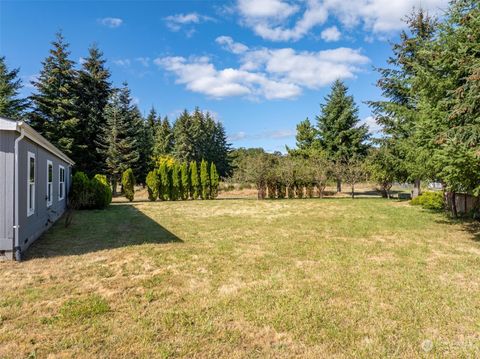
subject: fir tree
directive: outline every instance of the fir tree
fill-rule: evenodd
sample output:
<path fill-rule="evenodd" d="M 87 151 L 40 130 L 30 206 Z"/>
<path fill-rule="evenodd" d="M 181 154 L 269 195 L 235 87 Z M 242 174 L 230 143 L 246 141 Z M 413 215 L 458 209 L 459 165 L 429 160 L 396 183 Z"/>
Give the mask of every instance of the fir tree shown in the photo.
<path fill-rule="evenodd" d="M 173 134 L 171 126 L 168 117 L 164 117 L 164 119 L 157 124 L 154 136 L 153 153 L 156 158 L 163 155 L 171 154 L 173 150 Z"/>
<path fill-rule="evenodd" d="M 76 73 L 74 69 L 74 63 L 69 58 L 68 44 L 64 40 L 62 33 L 57 33 L 56 38 L 52 43 L 53 47 L 50 51 L 50 55 L 43 61 L 43 67 L 37 80 L 32 82 L 37 91 L 31 97 L 33 110 L 29 117 L 31 126 L 39 132 L 51 142 L 74 160 L 79 153 L 77 149 L 77 145 L 80 139 L 84 136 L 78 128 L 78 119 L 75 105 L 77 101 L 76 97 L 77 93 L 75 84 L 76 78 Z"/>
<path fill-rule="evenodd" d="M 215 163 L 212 162 L 210 166 L 210 194 L 212 199 L 216 198 L 218 196 L 219 178 Z"/>
<path fill-rule="evenodd" d="M 201 189 L 199 176 L 198 171 L 197 164 L 195 161 L 191 161 L 189 166 L 190 174 L 191 193 L 190 196 L 194 199 L 198 199 L 200 192 Z"/>
<path fill-rule="evenodd" d="M 18 77 L 19 69 L 13 69 L 9 71 L 6 64 L 5 57 L 0 57 L 0 116 L 2 116 L 13 119 L 18 120 L 22 119 L 24 113 L 28 106 L 28 101 L 25 99 L 18 98 L 19 92 L 22 87 L 22 82 Z"/>
<path fill-rule="evenodd" d="M 177 159 L 181 161 L 190 161 L 195 160 L 195 148 L 194 139 L 192 131 L 192 119 L 189 113 L 185 109 L 183 112 L 175 122 L 173 129 L 174 137 L 174 154 Z"/>
<path fill-rule="evenodd" d="M 325 104 L 321 105 L 321 114 L 317 117 L 320 146 L 327 154 L 331 159 L 337 162 L 341 162 L 353 156 L 365 156 L 368 147 L 365 142 L 368 138 L 368 130 L 365 124 L 359 126 L 358 109 L 355 104 L 352 96 L 347 95 L 348 88 L 340 81 L 338 80 L 333 84 L 331 92 L 325 99 Z M 341 191 L 341 179 L 337 178 L 337 191 Z"/>
<path fill-rule="evenodd" d="M 78 113 L 78 129 L 82 135 L 78 140 L 74 157 L 76 162 L 75 167 L 91 176 L 97 173 L 101 173 L 104 168 L 105 159 L 101 152 L 96 151 L 96 137 L 106 126 L 106 121 L 104 115 L 104 111 L 111 93 L 110 74 L 109 70 L 105 66 L 105 60 L 101 51 L 95 45 L 89 48 L 89 55 L 83 62 L 76 81 L 76 109 Z"/>
<path fill-rule="evenodd" d="M 189 198 L 191 191 L 190 177 L 189 175 L 188 166 L 187 162 L 183 162 L 181 166 L 181 173 L 182 193 L 182 198 L 183 200 L 187 200 Z"/>
<path fill-rule="evenodd" d="M 316 146 L 318 141 L 317 140 L 317 131 L 311 123 L 308 118 L 298 124 L 296 128 L 296 145 L 297 149 L 301 151 L 310 150 Z"/>
<path fill-rule="evenodd" d="M 202 199 L 209 199 L 210 197 L 210 180 L 208 168 L 208 162 L 204 160 L 202 160 L 201 164 L 200 173 L 201 191 L 201 195 Z"/>

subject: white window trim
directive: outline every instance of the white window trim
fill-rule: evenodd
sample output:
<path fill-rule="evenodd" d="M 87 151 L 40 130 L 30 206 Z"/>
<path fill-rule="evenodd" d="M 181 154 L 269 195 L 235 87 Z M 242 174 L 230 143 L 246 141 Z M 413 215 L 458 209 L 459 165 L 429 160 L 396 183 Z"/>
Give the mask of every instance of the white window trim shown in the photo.
<path fill-rule="evenodd" d="M 60 165 L 59 166 L 59 172 L 58 170 L 59 178 L 59 186 L 58 197 L 59 201 L 64 200 L 65 196 L 65 167 Z M 64 173 L 63 178 L 63 183 L 61 180 L 61 172 L 62 168 Z M 60 194 L 63 194 L 61 197 Z M 61 190 L 62 189 L 64 190 Z"/>
<path fill-rule="evenodd" d="M 30 152 L 28 152 L 27 161 L 27 218 L 35 213 L 35 192 L 37 173 L 36 158 L 34 153 Z M 30 198 L 31 194 L 30 189 L 30 161 L 32 157 L 34 160 L 34 178 L 32 196 L 33 194 L 32 203 L 32 207 L 34 208 L 30 208 Z"/>
<path fill-rule="evenodd" d="M 47 186 L 46 190 L 47 200 L 47 207 L 51 207 L 53 203 L 53 168 L 53 164 L 51 160 L 47 160 L 47 171 L 46 178 Z M 49 166 L 51 166 L 52 168 L 52 180 L 50 183 L 49 180 Z M 50 191 L 50 202 L 48 199 L 48 195 L 49 183 L 51 188 Z"/>

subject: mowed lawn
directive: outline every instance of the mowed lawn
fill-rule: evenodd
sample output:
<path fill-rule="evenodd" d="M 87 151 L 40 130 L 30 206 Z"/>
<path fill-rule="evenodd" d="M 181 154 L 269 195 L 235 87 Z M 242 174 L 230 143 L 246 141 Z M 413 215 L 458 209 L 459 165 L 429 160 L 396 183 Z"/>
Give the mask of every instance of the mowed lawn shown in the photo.
<path fill-rule="evenodd" d="M 402 202 L 363 198 L 344 199 L 279 200 L 270 201 L 231 200 L 113 204 L 106 211 L 77 211 L 69 228 L 60 222 L 30 248 L 25 262 L 0 262 L 0 358 L 43 357 L 121 358 L 186 357 L 238 358 L 243 357 L 366 357 L 480 357 L 480 232 L 474 223 L 451 222 L 442 214 L 429 212 Z"/>

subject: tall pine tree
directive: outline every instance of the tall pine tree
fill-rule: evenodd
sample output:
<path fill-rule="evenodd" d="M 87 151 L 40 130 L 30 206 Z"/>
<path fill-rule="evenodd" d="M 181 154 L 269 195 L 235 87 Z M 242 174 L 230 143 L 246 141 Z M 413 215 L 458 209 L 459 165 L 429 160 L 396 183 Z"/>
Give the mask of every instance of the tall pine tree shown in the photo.
<path fill-rule="evenodd" d="M 17 120 L 21 120 L 28 106 L 28 101 L 25 99 L 19 98 L 19 91 L 22 87 L 22 81 L 18 77 L 19 69 L 8 70 L 5 57 L 0 57 L 0 115 L 9 118 Z"/>
<path fill-rule="evenodd" d="M 76 169 L 84 172 L 91 176 L 102 171 L 105 162 L 105 158 L 100 152 L 96 151 L 96 137 L 106 126 L 106 121 L 104 115 L 104 111 L 111 93 L 110 74 L 109 70 L 105 66 L 106 61 L 103 57 L 103 54 L 95 44 L 89 50 L 89 55 L 82 64 L 82 68 L 78 72 L 76 84 L 77 95 L 76 96 L 76 109 L 78 113 L 78 129 L 82 135 L 77 144 L 76 149 L 79 152 L 74 155 L 76 162 Z"/>
<path fill-rule="evenodd" d="M 325 99 L 325 104 L 321 104 L 321 113 L 317 118 L 319 138 L 321 148 L 326 152 L 330 159 L 338 163 L 343 162 L 347 159 L 356 156 L 365 156 L 368 148 L 366 141 L 369 137 L 366 125 L 359 125 L 358 110 L 355 104 L 353 97 L 347 94 L 348 89 L 342 81 L 336 80 L 333 85 L 330 93 Z M 341 191 L 341 179 L 337 178 L 337 191 Z"/>
<path fill-rule="evenodd" d="M 169 121 L 168 117 L 165 116 L 163 120 L 159 120 L 154 135 L 153 154 L 156 158 L 164 155 L 171 154 L 173 150 L 173 135 L 172 128 Z"/>
<path fill-rule="evenodd" d="M 78 127 L 78 114 L 75 105 L 77 101 L 76 80 L 76 72 L 74 69 L 74 63 L 69 57 L 68 45 L 65 41 L 62 33 L 57 33 L 56 38 L 52 43 L 52 48 L 48 57 L 42 62 L 43 67 L 37 80 L 32 82 L 36 89 L 35 93 L 31 95 L 33 110 L 29 117 L 31 125 L 45 137 L 74 160 L 80 154 L 76 147 L 83 136 Z"/>

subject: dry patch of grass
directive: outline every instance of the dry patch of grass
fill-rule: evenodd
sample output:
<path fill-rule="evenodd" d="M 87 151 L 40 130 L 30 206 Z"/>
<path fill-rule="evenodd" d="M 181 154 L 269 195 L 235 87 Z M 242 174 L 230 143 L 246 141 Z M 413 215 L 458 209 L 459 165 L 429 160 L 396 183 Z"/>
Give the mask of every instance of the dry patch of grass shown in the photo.
<path fill-rule="evenodd" d="M 69 229 L 60 222 L 30 249 L 26 262 L 0 262 L 0 358 L 41 357 L 283 357 L 480 357 L 480 244 L 476 225 L 450 222 L 442 215 L 380 199 L 271 200 L 270 201 L 236 200 L 114 204 L 108 210 L 77 212 Z"/>

